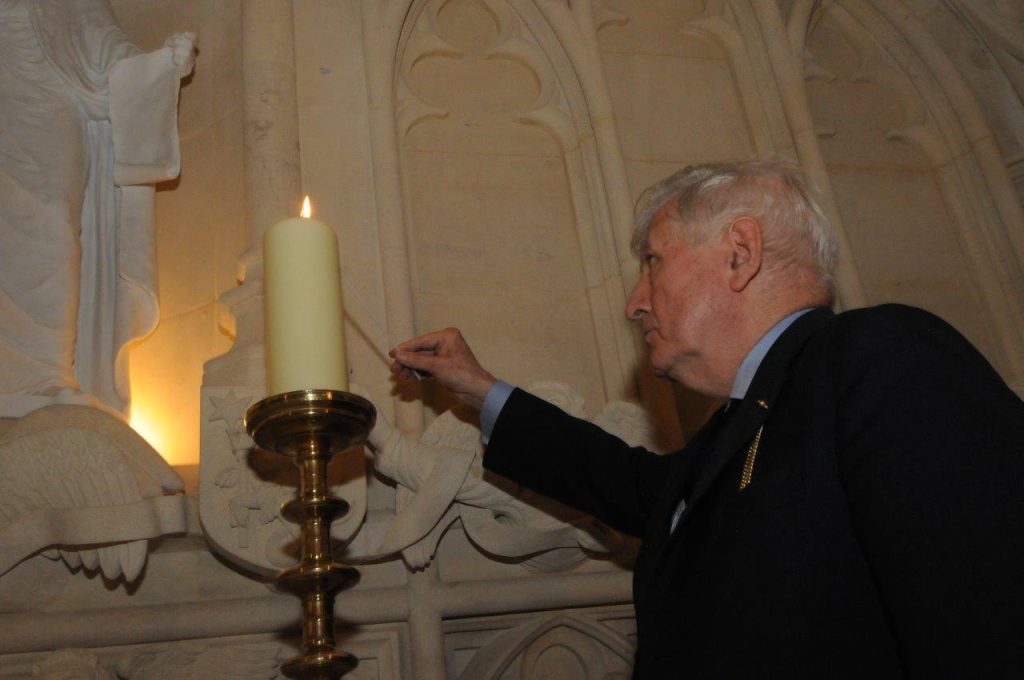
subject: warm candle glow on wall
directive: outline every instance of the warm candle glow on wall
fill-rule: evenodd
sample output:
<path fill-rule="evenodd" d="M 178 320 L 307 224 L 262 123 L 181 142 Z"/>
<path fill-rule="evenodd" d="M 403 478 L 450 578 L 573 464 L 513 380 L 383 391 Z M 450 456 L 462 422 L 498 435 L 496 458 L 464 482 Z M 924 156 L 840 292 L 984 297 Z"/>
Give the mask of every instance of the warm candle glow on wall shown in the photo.
<path fill-rule="evenodd" d="M 163 310 L 159 327 L 153 337 L 131 350 L 129 372 L 131 380 L 131 415 L 129 423 L 171 465 L 198 465 L 200 433 L 200 394 L 204 362 L 229 350 L 233 341 L 219 330 L 218 310 L 206 307 L 173 315 Z"/>
<path fill-rule="evenodd" d="M 135 404 L 132 408 L 130 420 L 130 426 L 163 457 L 167 460 L 167 430 L 165 424 L 156 418 L 155 414 L 144 408 L 140 408 L 141 405 Z M 168 460 L 172 465 L 176 462 Z"/>

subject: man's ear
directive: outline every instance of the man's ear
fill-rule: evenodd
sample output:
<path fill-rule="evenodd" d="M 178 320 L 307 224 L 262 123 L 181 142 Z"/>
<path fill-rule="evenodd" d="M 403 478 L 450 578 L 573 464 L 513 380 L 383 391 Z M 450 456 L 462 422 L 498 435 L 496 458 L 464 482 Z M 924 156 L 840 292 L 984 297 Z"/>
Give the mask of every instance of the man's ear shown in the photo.
<path fill-rule="evenodd" d="M 738 292 L 743 291 L 759 272 L 762 266 L 763 256 L 763 234 L 761 226 L 757 219 L 749 216 L 741 216 L 732 221 L 726 232 L 726 239 L 729 249 L 729 268 L 728 279 L 731 290 Z"/>

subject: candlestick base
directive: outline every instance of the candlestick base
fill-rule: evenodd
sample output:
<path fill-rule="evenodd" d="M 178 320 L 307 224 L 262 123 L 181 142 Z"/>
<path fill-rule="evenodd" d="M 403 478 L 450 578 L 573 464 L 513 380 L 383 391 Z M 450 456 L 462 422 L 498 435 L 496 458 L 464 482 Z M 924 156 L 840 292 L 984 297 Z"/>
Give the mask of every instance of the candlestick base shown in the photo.
<path fill-rule="evenodd" d="M 286 677 L 304 680 L 330 680 L 341 677 L 354 668 L 357 664 L 355 657 L 343 652 L 328 651 L 321 654 L 308 654 L 290 659 L 282 664 L 281 671 Z"/>
<path fill-rule="evenodd" d="M 297 565 L 280 573 L 276 581 L 278 586 L 299 596 L 303 602 L 303 655 L 285 661 L 281 669 L 287 677 L 311 680 L 332 680 L 343 676 L 357 664 L 356 657 L 334 650 L 334 599 L 338 591 L 358 581 L 359 571 L 333 560 L 330 528 L 332 520 L 348 511 L 348 503 L 330 494 L 326 469 L 331 456 L 363 443 L 375 423 L 376 411 L 370 402 L 355 394 L 334 390 L 303 390 L 270 396 L 256 403 L 246 413 L 244 425 L 258 447 L 291 457 L 300 470 L 298 496 L 282 506 L 282 516 L 301 525 L 301 560 Z"/>

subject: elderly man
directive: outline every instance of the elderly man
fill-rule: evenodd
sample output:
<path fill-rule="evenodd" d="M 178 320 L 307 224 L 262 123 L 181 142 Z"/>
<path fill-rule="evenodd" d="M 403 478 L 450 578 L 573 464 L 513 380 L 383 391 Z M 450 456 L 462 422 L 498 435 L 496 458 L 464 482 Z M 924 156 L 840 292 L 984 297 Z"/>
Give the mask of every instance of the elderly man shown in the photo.
<path fill-rule="evenodd" d="M 677 455 L 662 456 L 630 447 L 594 427 L 502 382 L 480 367 L 458 331 L 449 329 L 411 339 L 394 349 L 392 371 L 407 380 L 413 369 L 427 371 L 464 401 L 482 407 L 482 427 L 489 440 L 484 467 L 588 512 L 643 541 L 635 567 L 634 589 L 639 641 L 633 676 L 643 678 L 836 677 L 1020 677 L 1024 665 L 1024 405 L 973 347 L 942 320 L 917 309 L 892 304 L 835 315 L 830 309 L 836 246 L 826 220 L 791 167 L 774 162 L 689 167 L 654 186 L 633 240 L 642 268 L 625 312 L 641 326 L 657 374 L 727 402 Z"/>

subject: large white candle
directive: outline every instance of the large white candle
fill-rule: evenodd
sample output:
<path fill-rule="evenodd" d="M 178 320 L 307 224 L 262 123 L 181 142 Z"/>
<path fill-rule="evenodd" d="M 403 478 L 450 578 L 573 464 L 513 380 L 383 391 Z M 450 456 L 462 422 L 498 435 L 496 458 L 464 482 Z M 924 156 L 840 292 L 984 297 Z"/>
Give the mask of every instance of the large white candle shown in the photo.
<path fill-rule="evenodd" d="M 264 235 L 265 326 L 269 394 L 308 389 L 328 389 L 347 390 L 347 376 L 343 330 L 343 307 L 337 241 L 334 231 L 321 221 L 309 219 L 308 202 L 303 209 L 303 217 L 287 219 L 272 226 Z"/>

